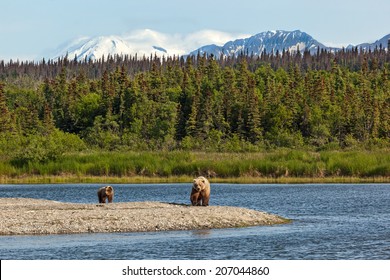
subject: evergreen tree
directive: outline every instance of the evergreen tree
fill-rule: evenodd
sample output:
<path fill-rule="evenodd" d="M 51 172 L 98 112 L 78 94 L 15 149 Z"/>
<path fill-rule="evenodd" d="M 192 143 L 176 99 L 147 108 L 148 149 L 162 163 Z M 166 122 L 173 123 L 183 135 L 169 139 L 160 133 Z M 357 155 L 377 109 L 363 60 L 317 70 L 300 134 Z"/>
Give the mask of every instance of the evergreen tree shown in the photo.
<path fill-rule="evenodd" d="M 176 127 L 176 139 L 180 140 L 187 136 L 188 131 L 187 127 L 187 123 L 192 112 L 192 110 L 196 110 L 192 113 L 194 113 L 193 120 L 192 120 L 194 128 L 196 127 L 196 121 L 197 109 L 192 107 L 193 102 L 193 98 L 196 90 L 194 86 L 194 82 L 191 77 L 191 73 L 185 72 L 183 80 L 182 91 L 179 97 L 178 112 L 178 121 Z"/>
<path fill-rule="evenodd" d="M 254 143 L 258 142 L 260 140 L 262 131 L 261 130 L 260 124 L 259 99 L 259 93 L 256 89 L 255 86 L 255 82 L 254 78 L 251 77 L 249 81 L 248 103 L 246 103 L 247 105 L 247 133 L 248 133 L 246 138 L 251 142 Z"/>
<path fill-rule="evenodd" d="M 6 98 L 4 92 L 4 86 L 1 82 L 0 84 L 0 133 L 4 132 L 8 132 L 12 131 L 12 122 L 11 116 L 6 103 Z"/>

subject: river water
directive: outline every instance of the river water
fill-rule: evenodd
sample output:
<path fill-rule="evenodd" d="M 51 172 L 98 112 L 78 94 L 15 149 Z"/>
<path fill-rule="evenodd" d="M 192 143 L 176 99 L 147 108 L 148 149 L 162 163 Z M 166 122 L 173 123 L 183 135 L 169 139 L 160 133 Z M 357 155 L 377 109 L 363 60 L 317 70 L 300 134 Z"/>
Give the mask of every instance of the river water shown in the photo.
<path fill-rule="evenodd" d="M 85 234 L 33 236 L 0 236 L 0 259 L 183 259 L 281 259 L 285 260 L 298 259 L 379 259 L 390 260 L 390 184 L 248 184 L 212 184 L 211 205 L 227 205 L 244 207 L 269 212 L 293 219 L 291 224 L 284 225 L 228 229 L 133 233 Z M 65 184 L 63 185 L 0 185 L 0 197 L 22 197 L 47 199 L 65 202 L 88 203 L 97 203 L 96 192 L 100 184 Z M 115 192 L 114 202 L 143 201 L 156 201 L 180 203 L 189 203 L 190 184 L 128 184 L 126 185 L 113 185 Z"/>

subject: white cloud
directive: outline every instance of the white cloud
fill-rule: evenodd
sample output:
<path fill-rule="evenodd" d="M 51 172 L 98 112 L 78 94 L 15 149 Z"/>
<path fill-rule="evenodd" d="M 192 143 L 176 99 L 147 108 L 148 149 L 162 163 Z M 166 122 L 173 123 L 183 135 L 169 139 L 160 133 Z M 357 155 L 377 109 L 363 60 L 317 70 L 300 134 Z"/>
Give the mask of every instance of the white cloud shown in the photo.
<path fill-rule="evenodd" d="M 186 34 L 169 34 L 147 29 L 142 30 L 134 30 L 122 36 L 124 40 L 137 49 L 147 49 L 151 46 L 157 46 L 166 49 L 169 54 L 174 55 L 172 54 L 184 55 L 202 46 L 211 44 L 222 45 L 227 42 L 239 38 L 245 38 L 251 36 L 247 34 L 238 34 L 230 33 L 214 30 L 203 30 Z"/>

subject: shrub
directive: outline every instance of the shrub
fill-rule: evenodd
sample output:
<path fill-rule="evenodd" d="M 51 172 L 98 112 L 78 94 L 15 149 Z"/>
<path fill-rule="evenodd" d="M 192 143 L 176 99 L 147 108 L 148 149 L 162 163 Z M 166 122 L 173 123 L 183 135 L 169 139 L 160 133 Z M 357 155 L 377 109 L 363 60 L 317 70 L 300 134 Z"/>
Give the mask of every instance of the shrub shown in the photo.
<path fill-rule="evenodd" d="M 12 160 L 13 163 L 17 165 L 24 165 L 30 162 L 46 162 L 51 160 L 55 160 L 62 156 L 65 152 L 80 151 L 86 148 L 84 143 L 78 136 L 60 131 L 56 130 L 48 135 L 30 135 L 22 138 L 21 143 L 18 147 Z"/>

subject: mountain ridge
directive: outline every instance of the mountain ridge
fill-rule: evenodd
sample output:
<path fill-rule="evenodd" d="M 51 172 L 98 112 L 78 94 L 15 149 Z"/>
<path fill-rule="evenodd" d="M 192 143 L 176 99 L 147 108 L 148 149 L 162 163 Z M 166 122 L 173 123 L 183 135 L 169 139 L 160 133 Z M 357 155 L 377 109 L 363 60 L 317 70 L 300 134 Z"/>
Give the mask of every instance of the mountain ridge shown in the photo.
<path fill-rule="evenodd" d="M 330 51 L 337 51 L 342 49 L 340 48 L 328 46 L 318 41 L 307 33 L 299 30 L 289 31 L 282 30 L 264 31 L 248 37 L 235 39 L 228 41 L 221 45 L 213 43 L 204 45 L 197 48 L 184 50 L 169 42 L 159 33 L 151 30 L 146 30 L 143 32 L 139 33 L 138 37 L 130 37 L 113 35 L 107 36 L 99 36 L 91 38 L 80 38 L 68 44 L 62 46 L 53 57 L 55 59 L 66 55 L 71 59 L 83 60 L 86 59 L 96 60 L 109 55 L 138 55 L 139 57 L 152 55 L 163 56 L 171 56 L 176 55 L 180 56 L 204 54 L 213 55 L 216 57 L 237 55 L 243 52 L 248 54 L 259 55 L 263 52 L 274 53 L 285 51 L 295 52 L 308 50 L 312 54 L 316 52 L 318 48 Z M 349 49 L 356 48 L 364 50 L 379 48 L 380 47 L 387 49 L 389 44 L 390 33 L 372 43 L 362 43 L 354 46 L 349 44 L 345 49 Z M 165 47 L 164 43 L 170 45 Z"/>
<path fill-rule="evenodd" d="M 390 34 L 388 34 L 377 40 L 373 43 L 362 43 L 355 46 L 351 45 L 348 47 L 346 48 L 348 49 L 352 48 L 356 48 L 364 50 L 369 50 L 369 49 L 373 50 L 377 47 L 381 47 L 388 50 L 388 49 L 390 45 Z"/>
<path fill-rule="evenodd" d="M 263 51 L 276 53 L 277 51 L 281 53 L 284 50 L 288 50 L 292 52 L 301 51 L 307 49 L 311 52 L 315 52 L 318 47 L 325 49 L 330 49 L 306 33 L 299 30 L 290 31 L 278 30 L 275 31 L 267 31 L 259 33 L 250 37 L 227 42 L 225 45 L 210 50 L 207 46 L 202 47 L 190 53 L 190 55 L 194 55 L 198 53 L 203 54 L 205 53 L 214 55 L 218 57 L 221 55 L 228 56 L 237 55 L 241 52 L 246 52 L 255 55 L 260 55 Z"/>

